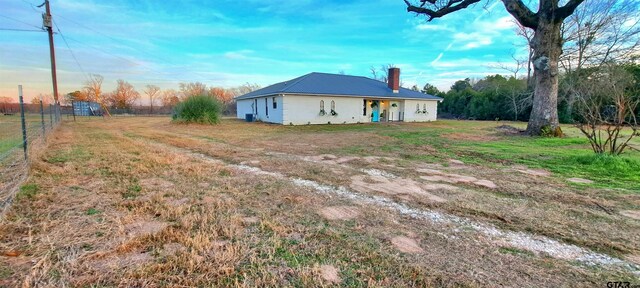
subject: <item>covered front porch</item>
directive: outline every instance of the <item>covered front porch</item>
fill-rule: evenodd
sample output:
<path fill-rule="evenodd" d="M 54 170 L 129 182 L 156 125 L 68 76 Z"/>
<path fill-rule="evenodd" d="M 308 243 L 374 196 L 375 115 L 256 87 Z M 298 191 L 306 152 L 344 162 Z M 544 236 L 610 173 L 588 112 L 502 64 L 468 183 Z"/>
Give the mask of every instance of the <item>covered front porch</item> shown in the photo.
<path fill-rule="evenodd" d="M 404 121 L 404 100 L 393 100 L 369 98 L 364 98 L 364 108 L 363 115 L 368 115 L 371 122 L 399 122 Z"/>

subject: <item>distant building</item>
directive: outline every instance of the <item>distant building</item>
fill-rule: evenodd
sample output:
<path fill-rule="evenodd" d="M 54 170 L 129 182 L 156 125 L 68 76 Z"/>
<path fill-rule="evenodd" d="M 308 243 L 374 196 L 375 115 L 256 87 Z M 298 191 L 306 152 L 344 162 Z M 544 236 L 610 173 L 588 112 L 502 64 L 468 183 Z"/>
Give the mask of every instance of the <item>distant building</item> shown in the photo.
<path fill-rule="evenodd" d="M 378 122 L 394 122 L 398 121 L 413 122 L 422 122 L 435 121 L 437 117 L 437 106 L 443 99 L 439 97 L 400 87 L 399 76 L 400 72 L 399 68 L 390 68 L 388 76 L 388 83 L 364 77 L 314 72 L 291 80 L 275 84 L 249 93 L 236 98 L 237 104 L 237 117 L 244 120 L 249 113 L 253 119 L 261 121 L 288 125 L 361 123 Z"/>

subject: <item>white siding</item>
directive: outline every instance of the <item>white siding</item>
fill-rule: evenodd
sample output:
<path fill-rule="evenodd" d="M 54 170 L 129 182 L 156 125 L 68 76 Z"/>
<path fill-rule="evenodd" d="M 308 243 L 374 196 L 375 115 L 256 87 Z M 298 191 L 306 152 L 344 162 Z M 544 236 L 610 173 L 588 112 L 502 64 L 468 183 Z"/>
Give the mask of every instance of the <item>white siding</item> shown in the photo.
<path fill-rule="evenodd" d="M 367 104 L 367 115 L 363 115 L 363 110 L 364 106 L 363 102 L 364 98 L 348 97 L 315 96 L 297 95 L 286 95 L 284 98 L 284 113 L 283 124 L 287 125 L 291 124 L 295 125 L 314 124 L 329 124 L 358 123 L 370 122 L 370 109 Z M 326 115 L 320 115 L 320 101 L 324 101 Z M 335 101 L 335 110 L 338 115 L 331 115 L 331 101 Z"/>
<path fill-rule="evenodd" d="M 277 108 L 273 110 L 273 97 L 263 97 L 238 101 L 237 115 L 238 119 L 245 119 L 245 114 L 254 114 L 254 118 L 259 121 L 289 125 L 321 124 L 370 123 L 372 110 L 368 101 L 366 105 L 366 115 L 363 115 L 364 99 L 370 100 L 377 98 L 357 97 L 323 96 L 293 95 L 283 96 L 276 96 Z M 402 111 L 405 122 L 422 122 L 435 121 L 437 117 L 437 107 L 438 101 L 430 100 L 400 100 L 379 99 L 385 102 L 380 104 L 380 112 L 387 110 L 389 120 L 397 121 Z M 420 105 L 421 112 L 426 104 L 427 113 L 416 113 L 416 104 Z M 336 116 L 331 115 L 331 101 L 335 101 Z M 320 101 L 324 101 L 325 115 L 320 115 Z M 265 98 L 267 99 L 268 117 L 265 112 Z M 257 110 L 253 107 L 257 99 Z M 393 103 L 397 103 L 397 107 L 392 107 Z"/>
<path fill-rule="evenodd" d="M 405 100 L 404 105 L 404 122 L 422 122 L 435 121 L 437 118 L 437 107 L 438 101 L 428 100 Z M 422 112 L 426 104 L 427 113 L 423 113 Z M 417 105 L 419 105 L 419 109 L 421 113 L 417 113 Z"/>
<path fill-rule="evenodd" d="M 282 96 L 269 96 L 243 100 L 238 100 L 237 118 L 241 119 L 245 119 L 245 114 L 253 114 L 255 121 L 283 124 L 283 109 Z M 274 97 L 277 104 L 275 110 L 273 106 Z M 257 102 L 257 110 L 255 107 Z M 265 98 L 266 100 L 266 107 L 265 104 Z"/>
<path fill-rule="evenodd" d="M 245 115 L 248 114 L 253 114 L 253 112 L 251 104 L 253 103 L 253 99 L 248 99 L 244 100 L 237 100 L 237 118 L 240 119 L 245 119 Z"/>

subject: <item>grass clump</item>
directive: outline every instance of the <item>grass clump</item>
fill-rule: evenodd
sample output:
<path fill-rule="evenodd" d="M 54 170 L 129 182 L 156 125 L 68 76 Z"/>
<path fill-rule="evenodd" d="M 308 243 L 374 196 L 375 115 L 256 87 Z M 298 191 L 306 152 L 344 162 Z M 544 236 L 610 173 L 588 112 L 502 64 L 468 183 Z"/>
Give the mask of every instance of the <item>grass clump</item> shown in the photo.
<path fill-rule="evenodd" d="M 89 208 L 86 212 L 87 215 L 92 216 L 90 215 L 95 215 L 101 213 L 101 211 L 94 208 Z"/>
<path fill-rule="evenodd" d="M 189 97 L 176 106 L 174 111 L 173 120 L 177 122 L 188 123 L 211 124 L 215 124 L 219 123 L 222 106 L 220 102 L 212 97 L 201 95 Z"/>
<path fill-rule="evenodd" d="M 38 185 L 37 184 L 29 183 L 31 184 L 26 184 L 20 187 L 20 190 L 17 196 L 18 199 L 27 198 L 27 199 L 31 199 L 36 195 L 37 195 L 40 189 Z"/>

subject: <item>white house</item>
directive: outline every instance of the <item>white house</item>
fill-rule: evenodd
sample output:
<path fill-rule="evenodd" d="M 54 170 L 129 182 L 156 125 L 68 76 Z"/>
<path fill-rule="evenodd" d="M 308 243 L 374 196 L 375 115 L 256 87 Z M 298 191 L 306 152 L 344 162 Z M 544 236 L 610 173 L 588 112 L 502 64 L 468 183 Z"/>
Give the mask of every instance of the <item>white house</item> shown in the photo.
<path fill-rule="evenodd" d="M 259 121 L 289 125 L 320 124 L 336 124 L 401 121 L 410 122 L 420 122 L 435 121 L 437 117 L 437 106 L 442 98 L 399 87 L 399 78 L 400 70 L 396 68 L 390 68 L 388 76 L 388 83 L 364 77 L 314 72 L 291 80 L 275 84 L 237 97 L 237 117 L 243 119 L 250 117 Z"/>

